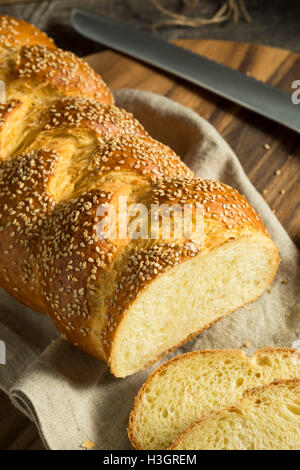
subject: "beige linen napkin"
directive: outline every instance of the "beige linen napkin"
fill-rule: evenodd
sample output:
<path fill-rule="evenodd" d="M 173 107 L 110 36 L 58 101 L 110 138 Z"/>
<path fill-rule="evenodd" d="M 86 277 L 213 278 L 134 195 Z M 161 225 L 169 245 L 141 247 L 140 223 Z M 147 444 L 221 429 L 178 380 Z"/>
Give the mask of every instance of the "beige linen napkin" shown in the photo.
<path fill-rule="evenodd" d="M 98 449 L 130 449 L 126 431 L 128 417 L 136 393 L 153 368 L 143 371 L 125 379 L 117 379 L 110 375 L 106 365 L 87 355 L 61 339 L 48 318 L 22 306 L 1 291 L 0 298 L 0 340 L 5 341 L 7 349 L 7 365 L 0 365 L 0 387 L 7 392 L 16 406 L 36 423 L 45 445 L 51 449 L 79 449 L 82 442 L 87 439 L 93 441 Z M 181 348 L 175 351 L 173 355 L 195 349 L 240 347 L 243 343 L 251 342 L 250 353 L 263 346 L 289 346 L 300 338 L 300 273 L 299 252 L 265 202 L 248 180 L 236 156 L 212 126 L 193 112 L 163 97 L 135 90 L 123 90 L 116 93 L 117 104 L 133 112 L 155 138 L 171 146 L 199 176 L 218 179 L 233 186 L 246 196 L 260 214 L 279 249 L 282 260 L 270 293 L 266 292 L 257 302 L 236 312 L 215 325 Z"/>

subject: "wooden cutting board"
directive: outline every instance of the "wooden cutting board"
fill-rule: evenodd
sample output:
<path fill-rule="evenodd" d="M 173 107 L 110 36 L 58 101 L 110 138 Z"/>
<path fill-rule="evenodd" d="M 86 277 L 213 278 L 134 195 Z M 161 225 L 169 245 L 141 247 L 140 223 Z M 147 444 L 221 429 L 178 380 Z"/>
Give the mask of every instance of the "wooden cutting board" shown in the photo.
<path fill-rule="evenodd" d="M 134 88 L 151 91 L 164 95 L 192 109 L 211 122 L 231 146 L 238 156 L 247 174 L 256 187 L 263 195 L 293 239 L 300 245 L 300 138 L 293 132 L 232 104 L 225 100 L 163 72 L 147 66 L 111 51 L 107 51 L 89 57 L 89 61 L 103 77 L 112 89 L 123 88 Z M 277 86 L 286 91 L 291 91 L 291 83 L 300 77 L 300 54 L 274 48 L 229 42 L 206 40 L 178 40 L 178 44 L 271 84 Z M 41 449 L 43 445 L 33 424 L 11 405 L 7 397 L 0 391 L 0 449 Z"/>

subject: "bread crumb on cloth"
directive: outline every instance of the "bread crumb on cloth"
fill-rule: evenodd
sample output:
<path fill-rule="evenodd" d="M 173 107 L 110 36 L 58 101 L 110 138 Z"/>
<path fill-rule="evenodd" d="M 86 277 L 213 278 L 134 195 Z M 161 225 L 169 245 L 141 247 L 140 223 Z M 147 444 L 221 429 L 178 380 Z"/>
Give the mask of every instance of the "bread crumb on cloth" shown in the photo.
<path fill-rule="evenodd" d="M 82 442 L 81 447 L 86 450 L 90 450 L 94 448 L 95 447 L 95 443 L 89 440 L 86 440 Z"/>

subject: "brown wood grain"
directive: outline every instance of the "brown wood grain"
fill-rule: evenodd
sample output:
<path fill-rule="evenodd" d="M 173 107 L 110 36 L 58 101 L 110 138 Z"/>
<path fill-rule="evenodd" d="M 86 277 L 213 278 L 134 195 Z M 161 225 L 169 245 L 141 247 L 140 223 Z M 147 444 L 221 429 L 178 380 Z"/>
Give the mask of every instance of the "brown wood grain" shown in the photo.
<path fill-rule="evenodd" d="M 194 110 L 213 124 L 236 152 L 248 176 L 260 192 L 267 191 L 264 196 L 269 205 L 276 210 L 276 214 L 293 239 L 300 244 L 300 140 L 295 133 L 243 109 L 197 87 L 116 53 L 109 51 L 89 57 L 90 64 L 97 64 L 97 70 L 112 89 L 123 88 L 136 88 L 155 92 L 166 96 Z M 203 40 L 186 40 L 178 42 L 182 46 L 247 73 L 261 80 L 277 86 L 286 91 L 291 91 L 290 87 L 293 80 L 300 79 L 300 55 L 285 50 L 239 43 Z M 42 449 L 43 445 L 33 424 L 9 403 L 9 399 L 0 391 L 0 449 Z M 270 144 L 270 149 L 263 148 L 265 144 Z M 280 174 L 276 176 L 276 170 L 281 170 Z M 285 194 L 281 194 L 281 190 L 285 190 Z"/>

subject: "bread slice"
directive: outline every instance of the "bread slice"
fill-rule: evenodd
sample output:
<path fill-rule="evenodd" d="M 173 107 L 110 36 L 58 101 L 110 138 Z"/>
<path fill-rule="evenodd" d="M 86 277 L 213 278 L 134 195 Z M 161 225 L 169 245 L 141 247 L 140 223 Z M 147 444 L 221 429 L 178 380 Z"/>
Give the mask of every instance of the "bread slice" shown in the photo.
<path fill-rule="evenodd" d="M 215 411 L 189 426 L 175 441 L 171 446 L 171 450 L 300 450 L 300 379 L 288 380 L 276 381 L 268 385 L 252 389 L 245 392 L 242 399 L 234 406 Z"/>
<path fill-rule="evenodd" d="M 207 414 L 214 409 L 221 408 L 233 404 L 240 399 L 244 391 L 251 388 L 269 383 L 276 379 L 300 378 L 300 354 L 291 349 L 283 349 L 265 348 L 256 352 L 252 358 L 248 358 L 242 350 L 212 350 L 191 352 L 174 358 L 160 366 L 148 379 L 140 390 L 135 400 L 134 408 L 130 416 L 128 433 L 132 445 L 137 449 L 167 449 L 176 437 L 180 433 L 196 420 Z"/>
<path fill-rule="evenodd" d="M 214 233 L 209 235 L 213 239 L 213 244 L 218 246 L 178 264 L 160 274 L 141 290 L 135 300 L 130 305 L 115 330 L 111 339 L 110 358 L 110 367 L 115 376 L 122 377 L 132 374 L 152 364 L 165 353 L 176 348 L 237 309 L 257 299 L 273 279 L 277 266 L 277 253 L 273 242 L 265 236 L 256 234 L 235 240 L 228 240 L 219 244 L 220 240 L 224 238 L 224 233 Z M 162 267 L 166 261 L 160 257 L 159 250 L 147 250 L 144 255 L 140 249 L 134 265 L 129 267 L 128 271 L 135 279 L 142 273 L 139 263 L 148 263 L 151 272 L 155 266 Z M 124 286 L 128 285 L 126 280 L 120 283 Z M 107 292 L 107 286 L 104 282 L 104 288 Z M 126 292 L 124 299 L 129 298 Z M 117 305 L 121 308 L 121 300 Z"/>

